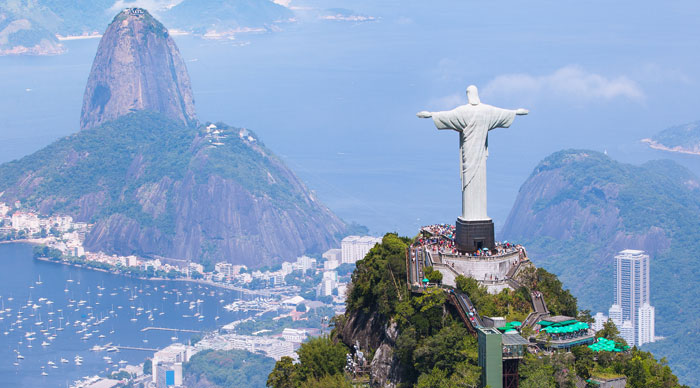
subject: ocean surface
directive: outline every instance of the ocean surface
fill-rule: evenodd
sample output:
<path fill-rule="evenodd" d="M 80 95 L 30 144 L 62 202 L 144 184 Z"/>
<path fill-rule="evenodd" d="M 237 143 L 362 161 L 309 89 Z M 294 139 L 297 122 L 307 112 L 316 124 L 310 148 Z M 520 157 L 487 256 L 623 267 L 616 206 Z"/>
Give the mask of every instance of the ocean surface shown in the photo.
<path fill-rule="evenodd" d="M 139 280 L 106 273 L 35 260 L 32 257 L 32 246 L 27 244 L 1 244 L 0 249 L 0 303 L 3 310 L 0 314 L 0 385 L 4 387 L 66 387 L 83 376 L 102 375 L 115 370 L 121 360 L 135 365 L 152 356 L 154 351 L 138 350 L 121 350 L 117 352 L 90 351 L 96 345 L 103 346 L 108 344 L 148 349 L 162 348 L 175 341 L 185 343 L 194 333 L 157 330 L 140 331 L 148 326 L 192 330 L 210 330 L 244 317 L 244 313 L 230 313 L 222 307 L 241 297 L 237 292 L 180 282 Z M 82 365 L 76 365 L 76 356 L 82 357 Z M 111 357 L 110 363 L 102 357 Z M 90 338 L 82 339 L 88 333 Z"/>

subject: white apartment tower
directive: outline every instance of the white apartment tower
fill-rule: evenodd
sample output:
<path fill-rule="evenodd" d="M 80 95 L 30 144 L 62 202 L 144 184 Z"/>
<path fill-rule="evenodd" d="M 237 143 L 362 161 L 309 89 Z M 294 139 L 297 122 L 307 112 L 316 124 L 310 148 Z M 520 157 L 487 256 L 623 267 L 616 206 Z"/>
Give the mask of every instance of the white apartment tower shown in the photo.
<path fill-rule="evenodd" d="M 377 244 L 382 242 L 382 237 L 360 236 L 347 236 L 341 242 L 341 251 L 342 263 L 354 263 L 364 258 L 371 248 L 372 248 Z"/>
<path fill-rule="evenodd" d="M 638 314 L 639 324 L 638 322 L 637 339 L 638 345 L 642 345 L 646 343 L 655 342 L 655 308 L 646 303 L 639 308 Z"/>
<path fill-rule="evenodd" d="M 616 263 L 615 270 L 615 302 L 609 314 L 618 327 L 624 326 L 629 345 L 640 345 L 647 342 L 653 342 L 654 313 L 650 303 L 650 273 L 649 269 L 650 257 L 642 251 L 628 249 L 620 252 L 615 258 Z M 613 311 L 616 304 L 621 310 L 621 319 L 617 317 L 617 311 Z M 640 311 L 645 314 L 644 320 L 640 320 Z M 640 333 L 644 333 L 643 343 Z"/>
<path fill-rule="evenodd" d="M 604 325 L 608 320 L 608 317 L 603 314 L 604 313 L 599 312 L 592 318 L 594 318 L 594 322 L 592 327 L 594 331 L 599 331 L 603 329 Z"/>

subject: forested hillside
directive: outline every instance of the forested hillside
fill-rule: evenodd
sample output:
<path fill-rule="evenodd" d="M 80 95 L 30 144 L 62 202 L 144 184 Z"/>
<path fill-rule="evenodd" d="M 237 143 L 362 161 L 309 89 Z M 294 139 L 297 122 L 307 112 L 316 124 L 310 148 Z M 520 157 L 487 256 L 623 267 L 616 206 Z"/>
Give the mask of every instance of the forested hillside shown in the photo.
<path fill-rule="evenodd" d="M 586 309 L 606 312 L 613 302 L 613 287 L 614 255 L 622 249 L 642 249 L 651 255 L 651 302 L 656 308 L 656 334 L 668 339 L 644 347 L 654 351 L 658 357 L 667 357 L 675 372 L 686 382 L 694 386 L 700 385 L 700 373 L 689 356 L 700 343 L 698 332 L 686 329 L 700 324 L 700 308 L 696 302 L 700 296 L 700 286 L 697 281 L 700 275 L 697 259 L 700 248 L 700 180 L 686 169 L 670 161 L 654 161 L 638 166 L 618 162 L 599 152 L 584 150 L 569 150 L 555 153 L 541 162 L 522 186 L 513 208 L 502 230 L 502 238 L 526 244 L 536 265 L 544 267 L 558 275 Z"/>
<path fill-rule="evenodd" d="M 298 352 L 301 363 L 295 364 L 287 356 L 278 362 L 268 379 L 268 386 L 275 388 L 302 387 L 349 387 L 349 377 L 344 373 L 345 355 L 358 343 L 370 363 L 372 387 L 454 388 L 478 386 L 480 372 L 477 341 L 468 331 L 447 302 L 449 289 L 435 287 L 420 295 L 410 294 L 405 279 L 405 251 L 410 240 L 387 233 L 382 243 L 374 247 L 358 265 L 352 277 L 351 291 L 347 299 L 345 314 L 336 318 L 331 337 L 317 339 L 304 344 Z M 629 387 L 672 387 L 679 386 L 676 378 L 663 361 L 657 362 L 650 354 L 636 349 L 623 353 L 595 353 L 587 347 L 575 347 L 573 353 L 556 353 L 552 355 L 527 356 L 521 365 L 520 382 L 521 387 L 573 387 L 575 382 L 587 379 L 592 375 L 627 375 Z M 457 281 L 459 289 L 472 297 L 478 310 L 511 318 L 526 315 L 530 308 L 529 294 L 522 290 L 504 291 L 497 295 L 491 295 L 473 279 L 460 276 Z M 540 268 L 530 274 L 531 287 L 542 292 L 559 313 L 578 315 L 575 298 L 565 290 L 555 276 Z M 600 335 L 612 340 L 621 341 L 614 326 L 608 326 Z"/>
<path fill-rule="evenodd" d="M 0 165 L 0 200 L 7 202 L 21 201 L 25 208 L 34 209 L 45 215 L 69 214 L 77 221 L 96 223 L 84 242 L 87 249 L 126 255 L 161 256 L 202 261 L 227 259 L 251 266 L 273 265 L 281 259 L 292 259 L 307 252 L 322 252 L 338 243 L 345 230 L 345 224 L 319 202 L 291 170 L 267 148 L 253 132 L 218 123 L 216 135 L 205 127 L 191 128 L 151 112 L 136 112 L 95 128 L 82 131 L 59 140 L 35 153 L 18 160 Z"/>

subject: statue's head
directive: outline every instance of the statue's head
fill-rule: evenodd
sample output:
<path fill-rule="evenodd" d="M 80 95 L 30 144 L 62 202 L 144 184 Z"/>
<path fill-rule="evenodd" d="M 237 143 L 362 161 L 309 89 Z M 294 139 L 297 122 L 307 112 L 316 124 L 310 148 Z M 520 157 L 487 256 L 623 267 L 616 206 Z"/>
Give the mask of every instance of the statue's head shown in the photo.
<path fill-rule="evenodd" d="M 474 85 L 469 85 L 466 91 L 469 105 L 476 105 L 480 104 L 480 100 L 478 94 L 478 90 L 476 86 Z"/>

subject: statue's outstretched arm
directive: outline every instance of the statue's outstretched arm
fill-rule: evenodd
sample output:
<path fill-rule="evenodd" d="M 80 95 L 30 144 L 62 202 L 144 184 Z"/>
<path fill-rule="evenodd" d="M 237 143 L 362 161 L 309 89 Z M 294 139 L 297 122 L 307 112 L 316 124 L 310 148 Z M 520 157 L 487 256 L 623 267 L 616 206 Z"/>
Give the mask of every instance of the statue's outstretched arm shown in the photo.
<path fill-rule="evenodd" d="M 422 118 L 430 118 L 432 117 L 432 113 L 427 111 L 421 111 L 416 114 L 417 117 Z"/>
<path fill-rule="evenodd" d="M 529 110 L 522 108 L 520 108 L 516 110 L 516 115 L 527 115 L 529 112 Z"/>

